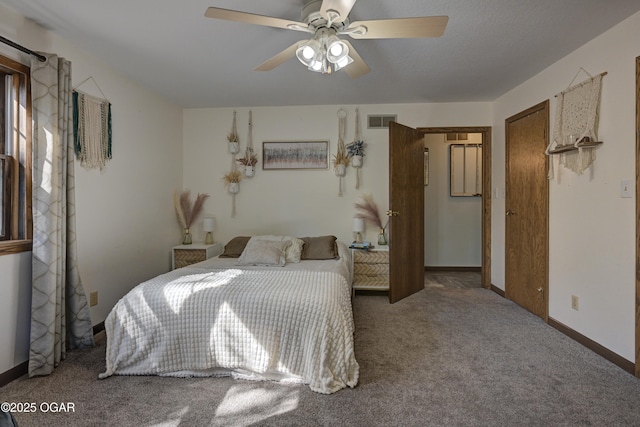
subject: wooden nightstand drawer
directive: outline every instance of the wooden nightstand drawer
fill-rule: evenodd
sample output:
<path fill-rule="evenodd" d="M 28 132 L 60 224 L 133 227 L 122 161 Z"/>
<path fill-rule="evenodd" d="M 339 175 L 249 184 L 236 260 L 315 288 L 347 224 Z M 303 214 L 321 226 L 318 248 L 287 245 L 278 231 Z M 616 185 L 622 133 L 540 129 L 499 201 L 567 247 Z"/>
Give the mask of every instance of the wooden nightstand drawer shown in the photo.
<path fill-rule="evenodd" d="M 174 268 L 179 268 L 196 263 L 202 261 L 206 260 L 206 249 L 196 249 L 192 250 L 176 249 L 174 252 Z"/>
<path fill-rule="evenodd" d="M 354 257 L 354 263 L 366 263 L 389 264 L 389 251 L 368 251 L 356 250 Z"/>
<path fill-rule="evenodd" d="M 381 264 L 365 263 L 356 262 L 354 265 L 354 275 L 384 275 L 388 276 L 389 272 L 389 264 Z"/>
<path fill-rule="evenodd" d="M 389 253 L 388 248 L 379 248 L 366 251 L 362 250 L 354 250 L 353 255 L 353 290 L 364 290 L 385 291 L 389 289 Z"/>
<path fill-rule="evenodd" d="M 219 242 L 211 245 L 200 244 L 182 245 L 174 247 L 172 251 L 172 268 L 175 269 L 180 268 L 206 260 L 222 253 L 224 247 Z"/>
<path fill-rule="evenodd" d="M 354 277 L 354 288 L 364 290 L 388 290 L 389 286 L 389 279 L 388 275 L 380 275 L 376 276 L 366 275 L 360 275 L 356 274 Z"/>

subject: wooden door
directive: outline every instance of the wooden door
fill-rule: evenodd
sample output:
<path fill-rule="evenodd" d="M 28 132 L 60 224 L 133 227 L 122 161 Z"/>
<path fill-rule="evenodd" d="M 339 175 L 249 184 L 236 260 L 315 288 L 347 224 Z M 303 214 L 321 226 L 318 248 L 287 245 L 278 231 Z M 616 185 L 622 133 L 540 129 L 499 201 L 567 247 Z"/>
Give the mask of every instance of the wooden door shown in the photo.
<path fill-rule="evenodd" d="M 389 210 L 391 214 L 389 223 L 390 269 L 390 278 L 389 301 L 394 303 L 424 288 L 424 150 L 423 133 L 415 129 L 392 122 L 389 127 L 389 155 L 390 163 Z"/>
<path fill-rule="evenodd" d="M 548 286 L 548 182 L 547 178 L 548 160 L 544 152 L 548 142 L 548 100 L 506 120 L 506 156 L 505 281 L 505 293 L 507 298 L 546 320 L 548 312 L 547 294 Z"/>

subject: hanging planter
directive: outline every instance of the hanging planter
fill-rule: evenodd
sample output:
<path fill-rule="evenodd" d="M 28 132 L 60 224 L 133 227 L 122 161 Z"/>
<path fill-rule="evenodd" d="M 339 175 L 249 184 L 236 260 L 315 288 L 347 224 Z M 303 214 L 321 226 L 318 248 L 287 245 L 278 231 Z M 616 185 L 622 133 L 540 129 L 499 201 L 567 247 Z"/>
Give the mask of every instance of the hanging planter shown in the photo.
<path fill-rule="evenodd" d="M 346 174 L 346 168 L 350 161 L 350 160 L 346 153 L 344 144 L 341 140 L 338 144 L 338 148 L 333 160 L 334 170 L 335 175 L 339 177 L 339 190 L 338 195 L 342 197 L 342 179 Z"/>
<path fill-rule="evenodd" d="M 230 132 L 227 136 L 229 151 L 232 154 L 236 154 L 240 151 L 239 140 L 237 129 L 236 117 L 236 113 L 234 110 L 233 116 L 232 127 Z"/>
<path fill-rule="evenodd" d="M 350 161 L 345 148 L 344 139 L 347 112 L 343 109 L 339 109 L 337 115 L 338 119 L 338 134 L 339 132 L 337 150 L 333 160 L 334 171 L 335 175 L 339 177 L 339 188 L 338 195 L 343 196 L 342 185 L 343 178 L 346 174 L 346 167 L 349 165 Z"/>
<path fill-rule="evenodd" d="M 346 146 L 347 153 L 351 160 L 351 164 L 356 170 L 356 184 L 355 188 L 358 189 L 360 184 L 360 169 L 363 165 L 363 158 L 365 155 L 365 149 L 366 143 L 361 139 L 360 126 L 359 110 L 356 108 L 355 130 L 354 141 Z"/>
<path fill-rule="evenodd" d="M 239 184 L 242 179 L 242 174 L 239 170 L 234 168 L 232 171 L 223 176 L 223 180 L 230 194 L 237 194 L 239 191 Z"/>
<path fill-rule="evenodd" d="M 239 142 L 237 141 L 229 141 L 228 145 L 229 149 L 229 152 L 232 154 L 237 154 L 240 150 Z"/>
<path fill-rule="evenodd" d="M 249 178 L 254 176 L 255 170 L 255 166 L 258 161 L 257 156 L 253 153 L 253 149 L 249 147 L 246 148 L 244 157 L 235 160 L 240 164 L 243 165 L 243 170 L 244 176 Z"/>
<path fill-rule="evenodd" d="M 234 164 L 233 169 L 223 177 L 223 180 L 228 192 L 232 195 L 232 207 L 231 216 L 235 217 L 236 213 L 236 209 L 235 196 L 239 191 L 239 184 L 243 177 L 241 170 L 236 169 Z"/>

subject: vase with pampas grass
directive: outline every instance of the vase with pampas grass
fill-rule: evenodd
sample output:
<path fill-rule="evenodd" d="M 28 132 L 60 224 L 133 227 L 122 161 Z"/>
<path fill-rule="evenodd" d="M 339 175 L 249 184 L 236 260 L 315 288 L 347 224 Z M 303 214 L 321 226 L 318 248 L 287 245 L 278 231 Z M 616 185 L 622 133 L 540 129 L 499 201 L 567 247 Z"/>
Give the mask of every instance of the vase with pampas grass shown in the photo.
<path fill-rule="evenodd" d="M 183 244 L 192 244 L 192 239 L 190 229 L 193 223 L 202 212 L 205 201 L 210 195 L 198 193 L 194 202 L 191 201 L 190 192 L 189 190 L 184 190 L 180 192 L 176 191 L 174 194 L 174 205 L 179 223 L 184 228 Z"/>
<path fill-rule="evenodd" d="M 378 245 L 388 245 L 387 239 L 385 234 L 388 221 L 383 225 L 383 221 L 378 209 L 377 205 L 371 194 L 363 194 L 358 202 L 355 203 L 355 207 L 357 211 L 354 217 L 361 218 L 377 227 L 380 231 L 378 235 Z"/>

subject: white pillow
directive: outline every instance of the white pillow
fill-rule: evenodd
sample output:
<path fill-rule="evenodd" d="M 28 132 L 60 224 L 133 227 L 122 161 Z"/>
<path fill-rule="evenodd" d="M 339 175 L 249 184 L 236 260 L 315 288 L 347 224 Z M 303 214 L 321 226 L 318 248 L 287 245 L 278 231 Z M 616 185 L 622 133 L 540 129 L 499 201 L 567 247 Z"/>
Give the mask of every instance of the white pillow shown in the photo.
<path fill-rule="evenodd" d="M 298 263 L 301 259 L 304 242 L 303 240 L 292 236 L 266 235 L 260 236 L 254 236 L 250 239 L 255 239 L 273 241 L 290 241 L 291 245 L 286 249 L 286 255 L 285 255 L 287 263 Z"/>
<path fill-rule="evenodd" d="M 238 259 L 238 265 L 254 265 L 277 266 L 284 266 L 286 262 L 286 250 L 291 244 L 291 242 L 287 240 L 282 241 L 264 240 L 251 238 L 242 253 Z"/>

